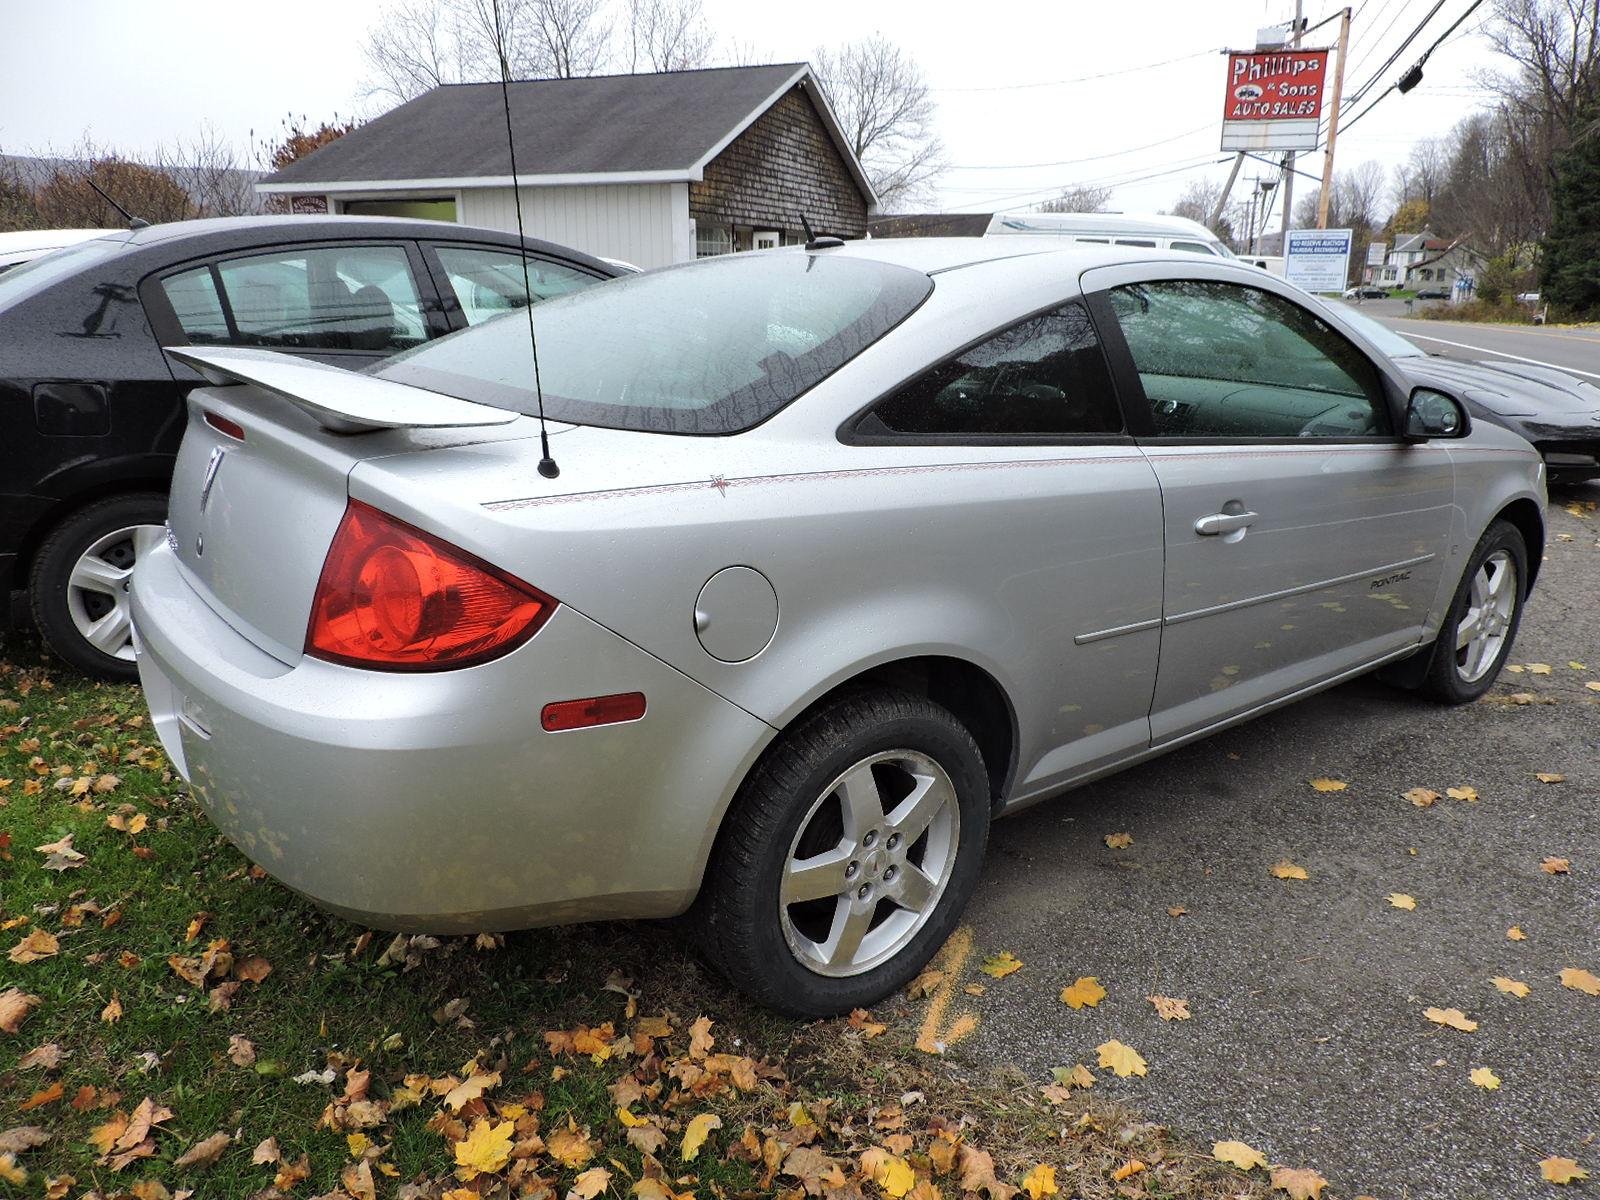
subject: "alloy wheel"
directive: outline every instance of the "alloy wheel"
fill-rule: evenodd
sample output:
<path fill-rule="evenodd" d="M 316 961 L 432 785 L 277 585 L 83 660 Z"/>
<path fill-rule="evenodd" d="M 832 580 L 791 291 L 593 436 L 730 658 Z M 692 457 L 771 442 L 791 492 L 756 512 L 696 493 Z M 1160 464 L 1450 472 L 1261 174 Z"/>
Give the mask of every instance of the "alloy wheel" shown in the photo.
<path fill-rule="evenodd" d="M 1475 573 L 1470 586 L 1467 609 L 1457 625 L 1456 638 L 1456 669 L 1461 681 L 1470 684 L 1482 679 L 1495 665 L 1508 637 L 1520 595 L 1517 566 L 1509 551 L 1501 549 L 1488 556 Z"/>
<path fill-rule="evenodd" d="M 132 570 L 140 557 L 165 537 L 162 525 L 141 524 L 111 531 L 91 543 L 75 562 L 68 578 L 66 597 L 67 610 L 76 631 L 91 646 L 110 657 L 129 662 L 134 660 L 129 592 Z"/>
<path fill-rule="evenodd" d="M 854 976 L 871 970 L 899 953 L 928 921 L 950 881 L 960 841 L 960 809 L 956 790 L 947 772 L 929 756 L 912 750 L 891 750 L 866 757 L 840 774 L 810 806 L 790 846 L 779 887 L 779 914 L 785 941 L 798 960 L 811 971 L 831 977 Z"/>

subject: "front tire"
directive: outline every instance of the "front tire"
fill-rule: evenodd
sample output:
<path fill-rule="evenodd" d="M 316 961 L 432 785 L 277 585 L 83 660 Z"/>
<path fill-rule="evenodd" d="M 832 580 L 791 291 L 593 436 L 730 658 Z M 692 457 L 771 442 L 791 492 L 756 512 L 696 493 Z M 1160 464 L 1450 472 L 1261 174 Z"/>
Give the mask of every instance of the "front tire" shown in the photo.
<path fill-rule="evenodd" d="M 871 1005 L 910 981 L 948 938 L 977 883 L 987 842 L 990 815 L 989 783 L 980 752 L 969 732 L 946 709 L 911 693 L 884 691 L 848 695 L 819 709 L 780 736 L 743 786 L 724 821 L 692 919 L 706 955 L 731 983 L 767 1006 L 799 1018 L 828 1016 Z"/>
<path fill-rule="evenodd" d="M 1511 650 L 1519 626 L 1527 590 L 1528 568 L 1526 544 L 1520 532 L 1508 522 L 1498 519 L 1489 526 L 1473 552 L 1436 641 L 1420 691 L 1437 702 L 1462 705 L 1476 700 L 1492 689 Z"/>
<path fill-rule="evenodd" d="M 60 658 L 89 676 L 114 681 L 134 680 L 138 674 L 133 654 L 128 588 L 132 570 L 139 556 L 163 538 L 167 507 L 166 497 L 151 493 L 137 493 L 93 502 L 65 519 L 43 542 L 34 561 L 30 581 L 30 601 L 35 622 L 48 647 Z"/>

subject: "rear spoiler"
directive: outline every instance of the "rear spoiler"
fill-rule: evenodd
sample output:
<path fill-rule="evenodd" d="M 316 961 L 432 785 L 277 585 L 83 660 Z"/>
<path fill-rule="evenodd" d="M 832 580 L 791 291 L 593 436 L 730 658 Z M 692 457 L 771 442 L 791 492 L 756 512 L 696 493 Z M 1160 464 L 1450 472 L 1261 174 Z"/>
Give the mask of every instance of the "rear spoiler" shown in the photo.
<path fill-rule="evenodd" d="M 521 414 L 269 350 L 242 348 L 203 348 L 167 346 L 166 353 L 197 371 L 212 385 L 251 384 L 293 403 L 316 418 L 325 429 L 345 433 L 387 429 L 503 425 L 518 420 Z"/>

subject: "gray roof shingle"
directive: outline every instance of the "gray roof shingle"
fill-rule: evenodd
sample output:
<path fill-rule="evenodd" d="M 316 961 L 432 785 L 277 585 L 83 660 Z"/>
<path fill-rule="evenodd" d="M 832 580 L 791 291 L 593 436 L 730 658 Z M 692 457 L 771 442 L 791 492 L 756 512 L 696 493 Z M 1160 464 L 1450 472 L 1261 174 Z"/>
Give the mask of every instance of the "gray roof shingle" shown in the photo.
<path fill-rule="evenodd" d="M 689 170 L 758 109 L 806 64 L 793 63 L 674 72 L 511 82 L 509 93 L 519 176 L 607 174 Z M 510 169 L 499 83 L 443 85 L 386 113 L 261 181 L 270 185 L 508 177 Z"/>

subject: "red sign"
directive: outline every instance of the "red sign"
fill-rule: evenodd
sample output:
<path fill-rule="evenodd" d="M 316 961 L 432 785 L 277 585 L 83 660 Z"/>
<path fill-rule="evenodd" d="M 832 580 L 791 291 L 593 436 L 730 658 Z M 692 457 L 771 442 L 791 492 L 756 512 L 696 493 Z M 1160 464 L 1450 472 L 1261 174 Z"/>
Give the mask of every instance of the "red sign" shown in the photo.
<path fill-rule="evenodd" d="M 1226 122 L 1243 121 L 1316 120 L 1320 115 L 1328 55 L 1327 50 L 1282 50 L 1278 51 L 1230 52 L 1224 118 Z"/>

